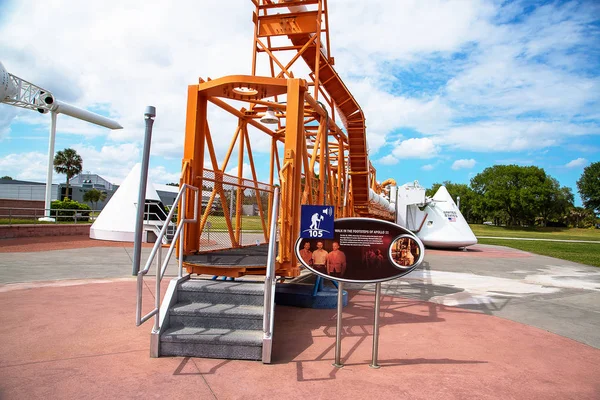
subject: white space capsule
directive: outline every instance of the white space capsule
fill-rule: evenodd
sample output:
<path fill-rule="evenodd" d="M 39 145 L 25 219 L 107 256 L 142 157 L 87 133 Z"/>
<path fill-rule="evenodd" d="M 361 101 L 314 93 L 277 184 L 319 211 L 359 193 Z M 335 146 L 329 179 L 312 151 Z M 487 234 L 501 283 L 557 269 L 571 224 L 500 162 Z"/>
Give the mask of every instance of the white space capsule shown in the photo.
<path fill-rule="evenodd" d="M 416 233 L 426 246 L 438 248 L 458 248 L 470 246 L 476 244 L 477 240 L 470 227 L 452 198 L 445 187 L 441 186 L 430 201 L 425 207 L 424 211 L 427 215 L 424 223 L 420 230 Z"/>
<path fill-rule="evenodd" d="M 465 219 L 445 187 L 441 186 L 432 198 L 425 197 L 425 189 L 416 182 L 410 184 L 406 184 L 398 188 L 397 196 L 398 210 L 396 217 L 396 223 L 414 232 L 426 246 L 436 248 L 461 248 L 476 244 L 477 240 Z"/>

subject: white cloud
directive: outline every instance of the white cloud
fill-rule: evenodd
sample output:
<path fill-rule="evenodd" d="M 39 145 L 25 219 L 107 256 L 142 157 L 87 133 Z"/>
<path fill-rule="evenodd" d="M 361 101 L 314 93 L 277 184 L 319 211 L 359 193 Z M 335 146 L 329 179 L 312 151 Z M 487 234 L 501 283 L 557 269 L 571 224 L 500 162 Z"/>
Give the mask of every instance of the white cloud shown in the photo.
<path fill-rule="evenodd" d="M 242 177 L 246 179 L 251 179 L 252 177 L 252 173 L 250 165 L 247 163 L 243 163 L 242 166 Z M 236 165 L 225 172 L 226 174 L 238 177 L 238 166 Z"/>
<path fill-rule="evenodd" d="M 13 108 L 9 108 L 8 106 L 2 106 L 2 113 L 0 113 L 0 141 L 8 136 L 11 130 L 10 125 L 12 121 L 17 115 L 17 109 Z"/>
<path fill-rule="evenodd" d="M 329 5 L 331 25 L 335 39 L 334 46 L 351 49 L 356 53 L 388 59 L 396 59 L 411 60 L 423 53 L 436 52 L 449 52 L 457 50 L 464 44 L 478 38 L 483 28 L 482 23 L 494 10 L 488 1 L 468 1 L 452 0 L 448 1 L 436 0 L 427 2 L 419 0 L 407 0 L 399 2 L 380 0 L 371 0 L 366 3 L 358 3 L 352 0 L 331 2 Z"/>
<path fill-rule="evenodd" d="M 172 173 L 168 172 L 164 166 L 156 166 L 158 167 L 149 168 L 149 173 L 148 173 L 150 181 L 157 184 L 165 184 L 173 182 L 179 184 L 180 173 Z"/>
<path fill-rule="evenodd" d="M 569 162 L 564 166 L 567 168 L 580 168 L 585 166 L 588 162 L 588 160 L 584 158 L 578 158 Z"/>
<path fill-rule="evenodd" d="M 101 176 L 112 183 L 120 183 L 129 173 L 135 164 L 142 161 L 141 150 L 137 143 L 124 143 L 116 145 L 107 145 L 103 146 L 97 151 L 95 147 L 84 144 L 76 144 L 72 146 L 81 156 L 83 160 L 83 171 L 89 171 L 97 174 Z"/>
<path fill-rule="evenodd" d="M 499 119 L 491 121 L 476 122 L 439 131 L 433 136 L 439 144 L 458 149 L 481 152 L 518 151 L 537 150 L 557 145 L 568 141 L 573 137 L 597 133 L 597 128 L 591 124 L 581 125 L 570 123 L 537 121 L 533 122 Z"/>
<path fill-rule="evenodd" d="M 248 18 L 253 8 L 252 3 L 208 5 L 190 1 L 177 4 L 159 3 L 147 8 L 142 4 L 116 3 L 102 7 L 64 0 L 58 0 L 50 4 L 46 3 L 30 7 L 16 1 L 0 26 L 0 49 L 5 67 L 12 73 L 42 86 L 77 106 L 94 109 L 108 109 L 110 115 L 123 125 L 123 130 L 112 131 L 59 115 L 58 132 L 107 137 L 110 141 L 139 143 L 143 140 L 144 124 L 143 112 L 146 105 L 156 105 L 157 114 L 153 135 L 153 154 L 180 158 L 183 152 L 183 138 L 187 97 L 187 85 L 197 82 L 199 76 L 210 77 L 250 73 L 250 60 L 247 56 L 251 43 L 252 22 Z M 229 26 L 228 34 L 216 40 L 209 35 L 197 35 L 197 28 L 188 28 L 200 26 L 207 32 L 217 32 L 223 25 Z M 48 117 L 26 112 L 27 118 L 47 126 Z M 39 46 L 39 32 L 50 32 L 54 35 L 52 41 Z M 3 118 L 0 122 L 0 135 L 7 136 L 6 123 Z M 223 124 L 218 123 L 213 126 L 213 135 L 218 135 Z"/>
<path fill-rule="evenodd" d="M 412 128 L 422 132 L 436 131 L 448 125 L 452 117 L 452 111 L 440 98 L 435 96 L 427 99 L 419 99 L 391 94 L 376 86 L 376 83 L 369 80 L 365 80 L 358 82 L 349 82 L 349 87 L 361 105 L 366 116 L 367 134 L 371 155 L 375 154 L 385 144 L 397 128 Z"/>
<path fill-rule="evenodd" d="M 451 168 L 454 170 L 465 169 L 469 169 L 474 167 L 476 163 L 477 162 L 473 159 L 461 159 L 454 161 Z"/>
<path fill-rule="evenodd" d="M 421 167 L 421 169 L 425 171 L 430 171 L 434 169 L 436 167 L 432 164 L 427 164 Z"/>
<path fill-rule="evenodd" d="M 48 160 L 47 155 L 39 152 L 25 152 L 27 153 L 9 154 L 0 158 L 0 176 L 10 176 L 14 179 L 38 182 L 45 182 L 46 178 L 47 164 Z M 53 179 L 54 183 L 60 182 L 60 179 L 64 180 L 64 175 L 60 176 L 53 172 Z"/>
<path fill-rule="evenodd" d="M 434 143 L 432 139 L 428 138 L 411 138 L 409 139 L 398 142 L 392 152 L 393 155 L 399 159 L 416 158 L 426 159 L 436 157 L 439 151 L 438 147 Z"/>
<path fill-rule="evenodd" d="M 385 165 L 394 165 L 398 163 L 398 159 L 393 156 L 394 155 L 389 154 L 383 157 L 378 160 L 379 163 Z"/>
<path fill-rule="evenodd" d="M 383 165 L 405 158 L 429 158 L 463 148 L 476 152 L 527 152 L 568 144 L 576 146 L 578 136 L 599 134 L 600 80 L 597 67 L 598 33 L 588 28 L 600 10 L 594 2 L 561 2 L 532 7 L 520 2 L 442 0 L 370 1 L 339 0 L 329 3 L 332 54 L 336 59 L 335 67 L 365 112 L 371 160 L 387 145 L 397 145 L 391 154 L 377 157 Z M 250 1 L 210 3 L 186 0 L 175 3 L 159 2 L 149 7 L 133 2 L 94 4 L 65 0 L 30 5 L 26 2 L 12 2 L 0 25 L 0 55 L 9 71 L 53 91 L 57 97 L 81 107 L 104 111 L 123 125 L 124 130 L 110 131 L 60 115 L 57 132 L 72 135 L 74 144 L 90 137 L 96 145 L 85 142 L 84 168 L 118 179 L 123 178 L 139 157 L 144 130 L 143 109 L 149 104 L 157 107 L 151 155 L 175 161 L 157 172 L 177 175 L 183 150 L 188 85 L 196 83 L 199 76 L 215 78 L 231 74 L 250 74 L 250 52 L 253 25 L 249 17 L 254 7 Z M 4 154 L 18 152 L 11 147 L 19 140 L 10 124 L 18 121 L 47 133 L 48 116 L 0 105 L 0 142 L 8 148 Z M 220 163 L 238 121 L 210 106 L 209 113 L 213 140 Z M 256 154 L 270 150 L 270 138 L 251 129 L 252 148 Z M 40 32 L 53 32 L 53 40 L 39 44 Z M 260 55 L 259 71 L 266 71 L 266 54 Z M 213 36 L 204 33 L 219 31 L 227 25 L 227 35 Z M 307 68 L 293 68 L 295 76 L 302 77 Z M 276 38 L 287 45 L 287 38 Z"/>

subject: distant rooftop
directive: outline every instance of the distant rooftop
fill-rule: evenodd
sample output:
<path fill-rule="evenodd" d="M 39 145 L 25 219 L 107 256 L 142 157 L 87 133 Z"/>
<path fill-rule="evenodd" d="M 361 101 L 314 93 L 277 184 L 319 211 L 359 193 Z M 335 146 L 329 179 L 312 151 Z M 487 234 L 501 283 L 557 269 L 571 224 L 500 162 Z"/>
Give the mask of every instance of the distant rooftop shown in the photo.
<path fill-rule="evenodd" d="M 69 183 L 74 186 L 91 187 L 100 189 L 113 190 L 114 185 L 105 179 L 96 174 L 87 173 L 83 173 L 75 176 L 70 179 Z"/>
<path fill-rule="evenodd" d="M 0 184 L 5 184 L 24 185 L 45 185 L 45 183 L 39 182 L 35 182 L 19 180 L 11 179 L 0 179 Z"/>

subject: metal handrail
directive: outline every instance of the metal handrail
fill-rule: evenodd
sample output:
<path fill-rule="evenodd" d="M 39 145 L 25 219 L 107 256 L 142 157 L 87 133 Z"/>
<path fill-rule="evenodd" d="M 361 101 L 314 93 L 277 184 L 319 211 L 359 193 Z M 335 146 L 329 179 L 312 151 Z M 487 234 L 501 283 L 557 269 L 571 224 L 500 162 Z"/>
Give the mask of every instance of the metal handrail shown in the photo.
<path fill-rule="evenodd" d="M 57 223 L 61 220 L 75 220 L 76 224 L 78 219 L 89 218 L 95 218 L 98 216 L 87 215 L 89 216 L 80 216 L 77 214 L 86 213 L 90 214 L 94 213 L 98 214 L 103 210 L 92 210 L 70 209 L 48 209 L 32 207 L 0 207 L 0 218 L 8 218 L 9 222 L 9 225 L 13 225 L 12 221 L 13 219 L 20 220 L 18 219 L 32 220 L 34 225 L 42 222 L 37 219 L 46 216 L 47 211 L 50 217 L 55 219 L 54 223 Z M 33 213 L 21 214 L 23 213 L 13 214 L 13 211 L 33 211 Z M 61 212 L 65 212 L 66 211 L 72 211 L 74 215 L 57 215 Z M 8 210 L 8 214 L 3 213 L 4 210 Z"/>
<path fill-rule="evenodd" d="M 161 299 L 160 285 L 176 243 L 179 243 L 178 276 L 181 279 L 183 268 L 183 243 L 184 225 L 187 223 L 198 223 L 198 214 L 199 192 L 198 188 L 187 184 L 183 184 L 174 202 L 175 205 L 181 200 L 180 207 L 182 217 L 177 227 L 175 234 L 167 252 L 167 254 L 161 266 L 162 250 L 162 240 L 166 233 L 169 224 L 164 224 L 160 232 L 143 269 L 138 272 L 137 279 L 137 297 L 136 320 L 136 326 L 139 326 L 149 319 L 153 316 L 155 317 L 154 332 L 158 331 L 160 327 L 159 314 Z M 148 272 L 157 254 L 158 258 L 156 262 L 156 277 L 155 308 L 142 317 L 143 285 L 143 281 L 144 277 Z M 193 190 L 195 194 L 194 205 L 194 217 L 190 219 L 185 219 L 186 203 L 186 193 L 188 189 Z M 176 207 L 173 207 L 170 211 L 167 219 L 171 220 L 175 211 Z M 139 264 L 135 266 L 139 271 Z"/>
<path fill-rule="evenodd" d="M 273 332 L 274 314 L 274 295 L 276 280 L 275 270 L 277 222 L 279 207 L 279 188 L 275 188 L 273 202 L 269 241 L 269 246 L 266 272 L 264 298 L 263 335 L 265 339 L 271 338 Z"/>
<path fill-rule="evenodd" d="M 145 208 L 144 215 L 150 217 L 148 216 L 152 215 L 156 216 L 159 220 L 163 221 L 167 221 L 168 219 L 168 215 L 164 210 L 163 208 L 157 205 L 157 208 L 162 212 L 158 213 L 154 212 L 150 212 L 150 206 L 154 203 L 145 203 Z M 164 216 L 164 219 L 160 218 Z"/>

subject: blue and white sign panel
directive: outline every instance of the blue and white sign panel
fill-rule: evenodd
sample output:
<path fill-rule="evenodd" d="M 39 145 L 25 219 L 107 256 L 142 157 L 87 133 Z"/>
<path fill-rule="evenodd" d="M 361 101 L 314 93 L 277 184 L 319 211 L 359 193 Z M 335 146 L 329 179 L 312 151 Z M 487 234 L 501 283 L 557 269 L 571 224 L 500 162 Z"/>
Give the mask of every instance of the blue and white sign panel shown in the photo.
<path fill-rule="evenodd" d="M 301 205 L 301 227 L 300 238 L 313 238 L 334 239 L 334 213 L 333 206 L 323 205 Z"/>

